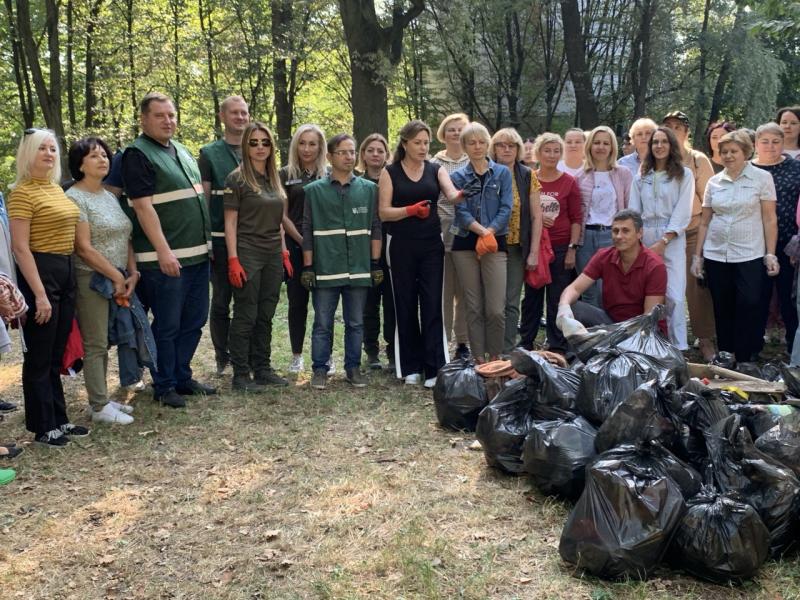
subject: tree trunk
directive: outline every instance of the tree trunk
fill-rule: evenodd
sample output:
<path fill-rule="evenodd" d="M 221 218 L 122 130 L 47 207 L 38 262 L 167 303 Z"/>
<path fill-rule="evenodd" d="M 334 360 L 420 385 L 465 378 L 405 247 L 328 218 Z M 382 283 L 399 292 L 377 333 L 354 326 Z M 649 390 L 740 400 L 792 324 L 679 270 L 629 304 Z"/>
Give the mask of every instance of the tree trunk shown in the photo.
<path fill-rule="evenodd" d="M 354 134 L 357 139 L 362 139 L 374 131 L 388 136 L 388 102 L 387 85 L 392 71 L 402 58 L 402 42 L 405 29 L 424 9 L 424 0 L 412 0 L 409 9 L 404 12 L 399 2 L 393 5 L 391 23 L 385 27 L 381 26 L 377 17 L 374 0 L 339 0 L 340 12 L 349 53 L 352 80 L 351 95 L 354 119 Z"/>
<path fill-rule="evenodd" d="M 694 142 L 695 146 L 700 146 L 705 151 L 709 153 L 710 149 L 706 147 L 705 130 L 707 125 L 703 121 L 703 117 L 706 113 L 708 109 L 708 98 L 706 86 L 708 46 L 708 30 L 711 4 L 711 0 L 705 0 L 703 18 L 698 42 L 699 50 L 699 64 L 697 90 L 694 113 L 697 119 L 694 132 Z"/>
<path fill-rule="evenodd" d="M 71 130 L 75 128 L 77 119 L 76 114 L 74 87 L 74 8 L 72 0 L 68 0 L 66 5 L 67 21 L 66 67 L 66 78 L 68 113 L 68 118 Z"/>
<path fill-rule="evenodd" d="M 170 0 L 170 8 L 172 12 L 173 40 L 173 53 L 172 58 L 175 81 L 175 86 L 173 92 L 173 101 L 176 112 L 178 127 L 181 123 L 181 113 L 182 95 L 180 69 L 180 50 L 179 31 L 181 26 L 180 11 L 182 4 L 181 0 Z"/>
<path fill-rule="evenodd" d="M 199 23 L 205 47 L 212 102 L 212 106 L 215 122 L 215 131 L 218 137 L 222 135 L 222 129 L 219 115 L 220 109 L 220 102 L 215 69 L 214 65 L 213 40 L 214 36 L 212 20 L 212 8 L 210 4 L 204 5 L 204 0 L 198 0 Z"/>
<path fill-rule="evenodd" d="M 32 101 L 32 92 L 28 75 L 24 53 L 18 33 L 14 13 L 14 8 L 12 0 L 4 0 L 7 16 L 9 35 L 11 41 L 12 59 L 15 80 L 17 87 L 17 92 L 24 128 L 29 128 L 33 126 L 34 118 L 34 109 Z"/>
<path fill-rule="evenodd" d="M 730 76 L 730 66 L 732 59 L 732 51 L 734 47 L 741 48 L 740 37 L 745 33 L 744 29 L 745 3 L 740 1 L 737 4 L 737 10 L 732 30 L 728 39 L 724 55 L 721 62 L 721 66 L 713 92 L 709 114 L 709 122 L 717 121 L 720 115 L 728 80 Z"/>
<path fill-rule="evenodd" d="M 97 126 L 96 113 L 97 98 L 95 89 L 96 75 L 96 69 L 94 53 L 94 37 L 102 3 L 102 0 L 95 0 L 91 6 L 89 17 L 86 28 L 85 55 L 85 127 L 88 129 Z"/>
<path fill-rule="evenodd" d="M 587 66 L 585 42 L 581 27 L 581 19 L 578 6 L 578 0 L 560 0 L 564 37 L 565 52 L 576 101 L 576 111 L 578 120 L 582 129 L 589 129 L 599 125 L 599 115 L 597 103 L 593 90 L 591 76 Z"/>
<path fill-rule="evenodd" d="M 127 50 L 130 98 L 131 106 L 131 113 L 132 133 L 135 137 L 138 133 L 138 95 L 136 87 L 136 73 L 134 31 L 134 0 L 126 0 L 126 10 Z"/>
<path fill-rule="evenodd" d="M 639 28 L 633 43 L 631 58 L 631 77 L 634 106 L 634 119 L 646 115 L 646 105 L 647 93 L 651 71 L 651 35 L 652 23 L 656 10 L 656 3 L 651 0 L 645 0 L 641 2 L 636 1 L 636 6 L 640 13 Z"/>
<path fill-rule="evenodd" d="M 285 157 L 292 134 L 293 110 L 293 104 L 290 100 L 288 59 L 291 34 L 290 30 L 293 17 L 292 4 L 290 0 L 271 0 L 271 31 L 273 50 L 273 83 L 275 102 L 276 126 L 279 142 L 281 155 Z"/>

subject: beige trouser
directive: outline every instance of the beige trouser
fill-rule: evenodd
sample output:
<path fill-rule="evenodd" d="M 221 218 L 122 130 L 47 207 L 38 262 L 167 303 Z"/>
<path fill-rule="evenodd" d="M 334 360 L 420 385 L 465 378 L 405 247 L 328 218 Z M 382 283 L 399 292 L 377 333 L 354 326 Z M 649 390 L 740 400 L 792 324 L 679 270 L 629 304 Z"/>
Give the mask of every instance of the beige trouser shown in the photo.
<path fill-rule="evenodd" d="M 715 335 L 715 322 L 711 295 L 707 287 L 698 286 L 698 280 L 689 272 L 696 246 L 697 236 L 697 229 L 685 231 L 686 239 L 686 293 L 692 333 L 695 337 L 713 339 Z"/>
<path fill-rule="evenodd" d="M 466 315 L 463 299 L 462 287 L 458 278 L 453 260 L 453 252 L 445 251 L 444 268 L 443 307 L 444 324 L 448 342 L 452 341 L 453 333 L 458 344 L 467 344 L 468 338 Z"/>
<path fill-rule="evenodd" d="M 84 348 L 83 376 L 91 408 L 96 411 L 101 410 L 109 400 L 108 395 L 106 378 L 108 361 L 108 335 L 109 301 L 98 293 L 90 289 L 89 285 L 93 272 L 80 269 L 76 269 L 77 288 L 76 305 L 76 312 Z"/>
<path fill-rule="evenodd" d="M 461 284 L 467 311 L 466 317 L 471 353 L 477 360 L 485 360 L 487 354 L 495 358 L 502 353 L 505 331 L 506 282 L 507 274 L 507 255 L 503 251 L 484 255 L 479 261 L 474 251 L 456 251 L 451 253 L 458 277 Z"/>

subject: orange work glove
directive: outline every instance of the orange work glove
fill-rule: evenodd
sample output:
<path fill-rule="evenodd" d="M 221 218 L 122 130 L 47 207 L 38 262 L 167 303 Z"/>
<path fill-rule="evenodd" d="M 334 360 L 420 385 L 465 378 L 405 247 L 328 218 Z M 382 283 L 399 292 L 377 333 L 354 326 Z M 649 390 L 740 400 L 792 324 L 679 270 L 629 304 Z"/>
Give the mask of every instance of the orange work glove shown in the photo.
<path fill-rule="evenodd" d="M 246 274 L 238 258 L 239 257 L 228 257 L 228 278 L 231 285 L 237 288 L 242 288 L 247 280 Z"/>
<path fill-rule="evenodd" d="M 423 200 L 412 205 L 404 207 L 408 216 L 415 216 L 421 219 L 425 219 L 429 216 L 430 212 L 430 200 Z"/>
<path fill-rule="evenodd" d="M 489 231 L 485 235 L 481 237 L 486 251 L 486 253 L 496 253 L 498 250 L 498 245 L 495 237 L 493 232 Z"/>
<path fill-rule="evenodd" d="M 283 266 L 289 278 L 293 278 L 293 268 L 292 264 L 290 260 L 290 254 L 288 250 L 282 250 L 282 258 Z"/>

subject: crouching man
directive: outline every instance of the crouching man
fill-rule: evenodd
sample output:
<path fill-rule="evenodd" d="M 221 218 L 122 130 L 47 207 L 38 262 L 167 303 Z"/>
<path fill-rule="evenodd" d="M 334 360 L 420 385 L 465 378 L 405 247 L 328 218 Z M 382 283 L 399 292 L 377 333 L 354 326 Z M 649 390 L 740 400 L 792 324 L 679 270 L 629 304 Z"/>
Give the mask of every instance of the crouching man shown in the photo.
<path fill-rule="evenodd" d="M 312 388 L 325 389 L 331 350 L 334 316 L 340 297 L 343 305 L 345 360 L 344 366 L 348 382 L 357 387 L 363 387 L 367 384 L 360 370 L 360 362 L 363 333 L 363 315 L 368 289 L 383 282 L 383 273 L 379 261 L 381 250 L 381 228 L 377 208 L 377 185 L 353 174 L 356 158 L 356 145 L 353 136 L 340 133 L 327 143 L 327 158 L 332 170 L 328 175 L 306 186 L 303 227 L 303 269 L 300 282 L 312 292 L 312 301 L 315 314 L 312 335 Z"/>
<path fill-rule="evenodd" d="M 612 247 L 602 249 L 596 252 L 582 272 L 563 292 L 560 298 L 556 324 L 566 336 L 585 332 L 585 327 L 618 322 L 649 312 L 655 305 L 664 303 L 667 283 L 667 272 L 662 258 L 641 243 L 643 222 L 640 213 L 627 209 L 616 212 L 612 222 Z M 602 309 L 579 300 L 580 296 L 598 279 L 602 279 Z"/>

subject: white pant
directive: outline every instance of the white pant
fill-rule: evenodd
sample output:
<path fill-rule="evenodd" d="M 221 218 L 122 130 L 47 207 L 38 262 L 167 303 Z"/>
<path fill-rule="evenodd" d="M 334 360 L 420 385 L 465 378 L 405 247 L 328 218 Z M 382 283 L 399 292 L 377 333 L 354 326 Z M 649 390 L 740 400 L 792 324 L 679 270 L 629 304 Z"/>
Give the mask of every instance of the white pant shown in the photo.
<path fill-rule="evenodd" d="M 683 233 L 666 245 L 663 257 L 667 272 L 666 306 L 668 317 L 668 330 L 670 341 L 683 351 L 688 349 L 685 307 L 686 277 L 686 242 L 685 237 Z M 649 227 L 646 222 L 643 231 L 643 244 L 649 248 L 663 237 L 665 232 L 664 227 Z"/>

